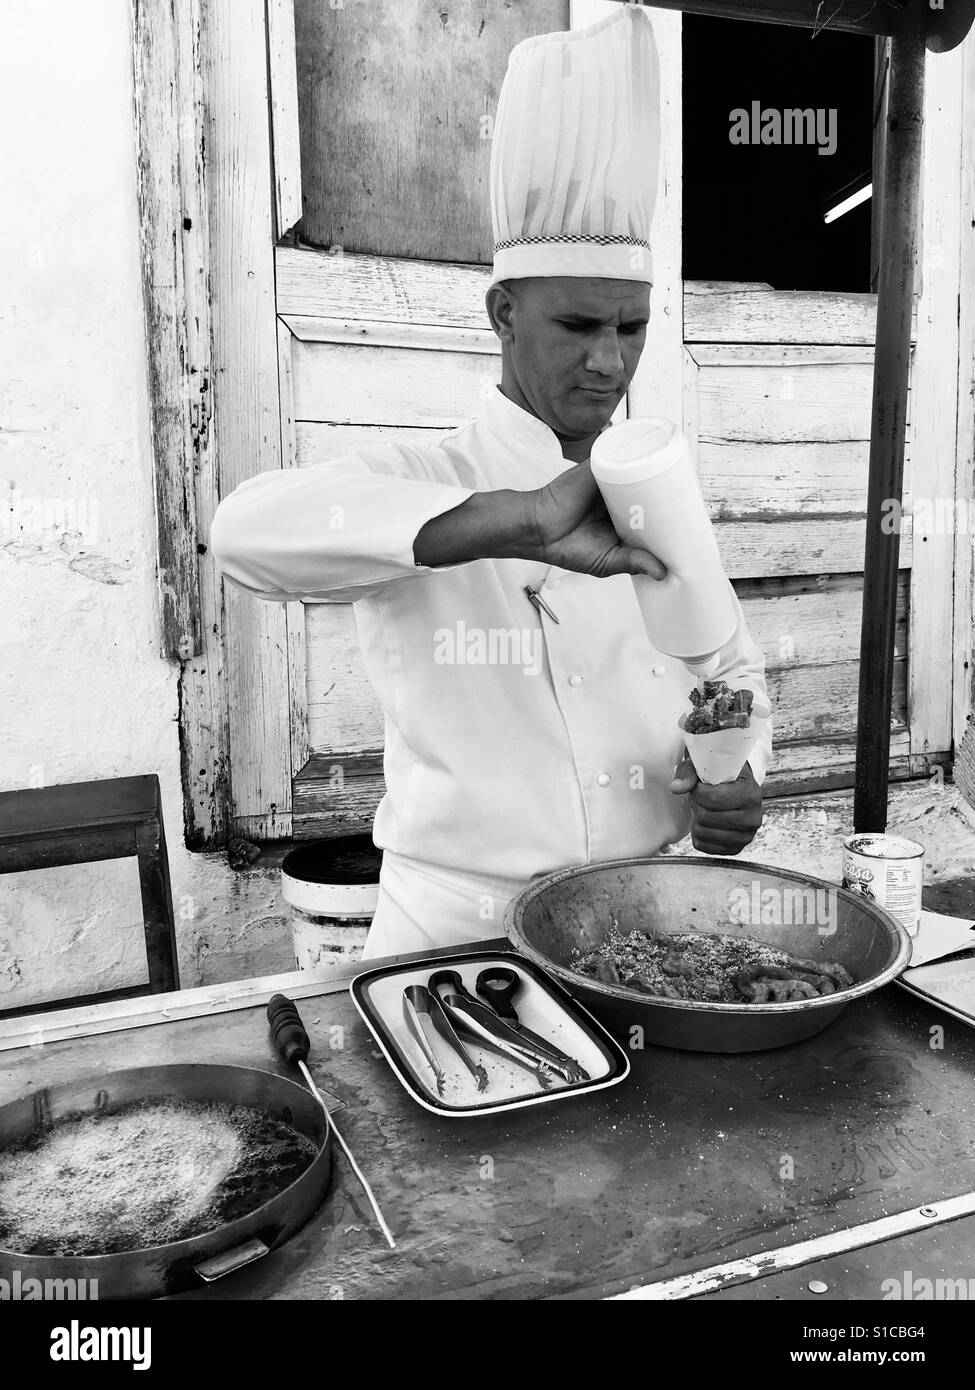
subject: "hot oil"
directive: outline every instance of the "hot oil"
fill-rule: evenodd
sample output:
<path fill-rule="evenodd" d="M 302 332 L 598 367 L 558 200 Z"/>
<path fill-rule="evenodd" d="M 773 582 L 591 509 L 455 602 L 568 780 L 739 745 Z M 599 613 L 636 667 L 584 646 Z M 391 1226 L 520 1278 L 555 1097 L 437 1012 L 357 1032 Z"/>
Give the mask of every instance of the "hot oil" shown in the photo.
<path fill-rule="evenodd" d="M 130 1103 L 109 1111 L 64 1117 L 0 1153 L 0 1246 L 25 1254 L 69 1256 L 101 1255 L 165 1244 L 197 1236 L 251 1212 L 295 1181 L 316 1157 L 316 1145 L 293 1128 L 252 1107 L 219 1102 L 199 1103 L 162 1099 Z"/>

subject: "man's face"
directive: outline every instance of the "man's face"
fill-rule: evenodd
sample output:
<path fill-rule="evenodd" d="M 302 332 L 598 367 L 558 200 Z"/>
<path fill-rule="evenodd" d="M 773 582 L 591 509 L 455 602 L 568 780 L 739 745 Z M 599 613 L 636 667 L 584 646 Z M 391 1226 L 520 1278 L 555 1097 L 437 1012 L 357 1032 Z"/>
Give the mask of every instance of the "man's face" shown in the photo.
<path fill-rule="evenodd" d="M 581 439 L 596 435 L 611 418 L 635 371 L 644 346 L 649 312 L 650 286 L 644 282 L 606 278 L 538 277 L 511 282 L 513 302 L 507 315 L 498 303 L 496 330 L 501 338 L 512 380 L 532 410 L 562 438 Z"/>

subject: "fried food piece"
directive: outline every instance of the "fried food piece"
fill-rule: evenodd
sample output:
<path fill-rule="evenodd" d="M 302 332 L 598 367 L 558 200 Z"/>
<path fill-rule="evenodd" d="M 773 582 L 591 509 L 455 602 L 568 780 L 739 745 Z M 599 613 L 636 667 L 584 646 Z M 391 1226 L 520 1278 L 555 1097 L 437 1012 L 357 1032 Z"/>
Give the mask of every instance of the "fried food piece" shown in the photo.
<path fill-rule="evenodd" d="M 695 734 L 714 732 L 729 728 L 746 728 L 750 726 L 750 714 L 754 698 L 753 692 L 747 689 L 732 690 L 724 680 L 711 681 L 706 679 L 703 683 L 703 692 L 694 687 L 688 694 L 694 709 L 684 718 L 684 732 Z"/>
<path fill-rule="evenodd" d="M 839 984 L 827 974 L 815 974 L 799 971 L 795 971 L 794 977 L 812 986 L 819 994 L 824 996 L 838 992 L 840 988 Z"/>
<path fill-rule="evenodd" d="M 674 998 L 678 999 L 682 997 L 675 987 L 666 982 L 655 984 L 643 976 L 635 974 L 626 978 L 623 982 L 625 986 L 656 997 Z"/>
<path fill-rule="evenodd" d="M 621 984 L 621 978 L 615 963 L 604 957 L 596 960 L 591 973 L 594 978 L 603 982 L 617 985 Z"/>
<path fill-rule="evenodd" d="M 780 986 L 781 997 L 786 1000 L 793 1000 L 814 998 L 818 997 L 818 991 L 812 986 L 796 978 L 789 982 Z"/>
<path fill-rule="evenodd" d="M 672 976 L 683 976 L 687 978 L 694 978 L 696 972 L 693 966 L 681 961 L 679 956 L 672 954 L 659 963 L 661 971 Z"/>
<path fill-rule="evenodd" d="M 746 992 L 751 984 L 760 980 L 775 980 L 786 981 L 794 978 L 793 972 L 787 968 L 768 964 L 754 964 L 745 967 L 736 973 L 734 983 L 740 991 Z"/>
<path fill-rule="evenodd" d="M 854 984 L 854 979 L 841 963 L 826 961 L 817 961 L 812 959 L 795 957 L 790 953 L 786 953 L 790 965 L 797 970 L 827 977 L 835 981 L 840 988 L 848 988 Z"/>
<path fill-rule="evenodd" d="M 646 977 L 636 974 L 632 974 L 624 979 L 621 983 L 626 987 L 631 988 L 643 993 L 654 995 L 657 994 L 657 987 L 650 982 Z"/>
<path fill-rule="evenodd" d="M 790 1002 L 806 998 L 818 998 L 818 992 L 810 985 L 797 979 L 776 979 L 762 978 L 749 983 L 743 990 L 748 1002 L 759 1003 Z"/>
<path fill-rule="evenodd" d="M 757 1003 L 764 1003 L 771 1002 L 771 996 L 772 980 L 756 980 L 740 987 L 746 1002 Z"/>
<path fill-rule="evenodd" d="M 781 1002 L 803 998 L 813 998 L 823 994 L 835 992 L 836 986 L 827 976 L 801 972 L 790 967 L 756 964 L 740 970 L 735 977 L 735 984 L 749 1002 Z"/>

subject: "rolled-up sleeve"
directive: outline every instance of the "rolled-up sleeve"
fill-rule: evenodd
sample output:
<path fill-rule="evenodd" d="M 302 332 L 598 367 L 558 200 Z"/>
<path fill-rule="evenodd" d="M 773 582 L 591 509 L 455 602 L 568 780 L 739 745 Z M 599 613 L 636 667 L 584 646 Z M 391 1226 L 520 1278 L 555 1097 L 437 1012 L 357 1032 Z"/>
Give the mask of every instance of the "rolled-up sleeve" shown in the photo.
<path fill-rule="evenodd" d="M 709 679 L 723 679 L 733 688 L 749 688 L 757 700 L 771 708 L 765 677 L 765 660 L 764 655 L 749 633 L 741 605 L 729 581 L 739 621 L 733 635 L 718 653 L 719 663 L 715 670 L 709 674 Z M 747 760 L 758 784 L 762 786 L 773 757 L 773 746 L 772 742 L 773 720 L 769 719 Z"/>
<path fill-rule="evenodd" d="M 303 468 L 270 472 L 248 479 L 218 505 L 210 531 L 210 546 L 223 576 L 258 597 L 269 601 L 354 602 L 371 596 L 392 583 L 432 572 L 414 561 L 413 541 L 426 522 L 463 503 L 474 490 L 423 475 L 423 464 L 409 451 L 391 445 Z"/>

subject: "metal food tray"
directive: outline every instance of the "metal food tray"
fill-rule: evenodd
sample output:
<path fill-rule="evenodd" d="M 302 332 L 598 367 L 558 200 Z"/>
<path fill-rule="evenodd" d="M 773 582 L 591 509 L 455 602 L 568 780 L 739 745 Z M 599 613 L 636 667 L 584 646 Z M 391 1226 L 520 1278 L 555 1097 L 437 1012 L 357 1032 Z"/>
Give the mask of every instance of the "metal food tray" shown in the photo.
<path fill-rule="evenodd" d="M 927 1004 L 953 1016 L 970 1027 L 975 1027 L 975 955 L 970 951 L 908 969 L 894 982 L 907 992 Z"/>
<path fill-rule="evenodd" d="M 625 1051 L 597 1020 L 545 971 L 523 957 L 509 952 L 439 956 L 404 966 L 384 966 L 358 975 L 350 986 L 351 999 L 399 1081 L 414 1100 L 430 1112 L 452 1119 L 498 1113 L 579 1096 L 615 1085 L 629 1075 L 630 1063 Z M 515 1001 L 520 1022 L 576 1059 L 590 1075 L 587 1081 L 569 1083 L 558 1079 L 548 1091 L 528 1072 L 472 1042 L 468 1047 L 474 1059 L 485 1066 L 489 1080 L 487 1091 L 478 1092 L 472 1078 L 442 1040 L 436 1039 L 436 1051 L 446 1073 L 445 1097 L 439 1097 L 421 1052 L 404 1023 L 402 1005 L 404 989 L 411 984 L 426 984 L 435 970 L 456 969 L 472 994 L 481 969 L 497 964 L 516 970 L 524 982 Z"/>

